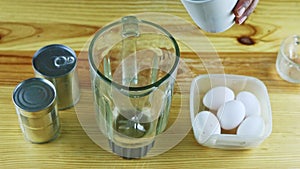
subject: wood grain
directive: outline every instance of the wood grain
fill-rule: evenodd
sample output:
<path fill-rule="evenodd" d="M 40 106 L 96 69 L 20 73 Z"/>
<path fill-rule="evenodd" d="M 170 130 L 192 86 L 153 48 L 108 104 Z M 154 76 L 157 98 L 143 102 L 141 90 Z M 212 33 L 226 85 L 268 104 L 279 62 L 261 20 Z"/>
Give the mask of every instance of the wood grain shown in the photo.
<path fill-rule="evenodd" d="M 287 35 L 299 33 L 300 7 L 300 1 L 262 0 L 255 11 L 243 25 L 235 25 L 228 31 L 216 34 L 202 32 L 213 45 L 223 66 L 225 73 L 252 76 L 260 79 L 266 84 L 269 93 L 273 115 L 273 130 L 271 136 L 264 141 L 258 148 L 241 151 L 230 151 L 203 147 L 197 143 L 191 130 L 179 144 L 170 150 L 158 156 L 137 160 L 125 160 L 102 149 L 90 139 L 80 125 L 74 108 L 60 112 L 62 129 L 59 138 L 49 144 L 32 144 L 25 141 L 21 132 L 11 97 L 15 86 L 23 80 L 30 78 L 34 76 L 31 64 L 32 57 L 39 48 L 49 44 L 58 43 L 70 46 L 79 55 L 87 42 L 99 28 L 125 15 L 148 12 L 159 12 L 174 15 L 194 24 L 182 5 L 180 1 L 168 0 L 129 0 L 120 1 L 96 0 L 51 0 L 28 0 L 24 1 L 14 0 L 2 0 L 0 4 L 0 119 L 0 168 L 139 168 L 300 168 L 300 134 L 299 130 L 300 108 L 300 85 L 286 82 L 279 77 L 276 71 L 275 64 L 280 43 Z M 181 54 L 181 59 L 190 69 L 181 68 L 178 72 L 178 78 L 188 87 L 192 78 L 198 75 L 207 73 L 202 61 L 195 53 L 184 49 Z M 180 93 L 187 100 L 189 90 L 179 92 L 175 91 L 170 119 L 171 123 L 176 120 L 176 113 L 180 100 Z M 88 73 L 87 65 L 81 64 L 77 66 L 80 73 Z M 190 34 L 187 38 L 193 43 L 194 36 Z M 80 57 L 80 62 L 86 62 L 88 58 Z M 88 77 L 82 77 L 82 82 L 88 81 Z M 188 111 L 188 101 L 186 101 L 185 110 Z M 186 71 L 190 71 L 191 76 L 186 76 Z M 83 83 L 86 88 L 88 83 Z"/>

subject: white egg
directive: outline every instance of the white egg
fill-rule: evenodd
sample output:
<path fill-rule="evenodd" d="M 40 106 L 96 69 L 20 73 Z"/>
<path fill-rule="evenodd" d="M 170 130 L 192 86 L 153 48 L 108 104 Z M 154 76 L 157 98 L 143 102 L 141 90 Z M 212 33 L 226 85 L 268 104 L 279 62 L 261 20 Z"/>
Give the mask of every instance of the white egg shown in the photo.
<path fill-rule="evenodd" d="M 258 116 L 254 115 L 256 116 L 250 116 L 245 119 L 240 125 L 237 130 L 237 135 L 250 136 L 261 136 L 263 133 L 265 128 L 265 124 L 263 119 L 261 118 L 263 117 Z"/>
<path fill-rule="evenodd" d="M 246 115 L 247 117 L 253 115 L 258 115 L 258 117 L 261 113 L 261 110 L 260 103 L 256 96 L 252 93 L 247 91 L 243 91 L 237 94 L 236 100 L 240 100 L 244 104 L 246 111 Z"/>
<path fill-rule="evenodd" d="M 243 120 L 245 116 L 245 107 L 243 103 L 241 101 L 237 100 L 233 100 L 223 104 L 219 109 L 217 113 L 217 116 L 220 122 L 222 128 L 226 130 L 230 130 L 236 128 Z"/>
<path fill-rule="evenodd" d="M 221 133 L 221 129 L 220 124 L 216 116 L 212 113 L 208 111 L 200 111 L 196 116 L 193 122 L 193 127 L 194 135 L 196 139 L 200 144 L 204 143 L 208 140 L 211 135 L 215 134 L 219 134 Z"/>
<path fill-rule="evenodd" d="M 220 106 L 224 104 L 226 102 L 231 101 L 229 100 L 234 100 L 235 96 L 233 91 L 229 88 L 224 86 L 218 86 L 220 87 L 215 87 L 210 89 L 204 96 L 203 98 L 203 102 L 204 106 L 205 106 L 211 110 L 218 110 Z"/>

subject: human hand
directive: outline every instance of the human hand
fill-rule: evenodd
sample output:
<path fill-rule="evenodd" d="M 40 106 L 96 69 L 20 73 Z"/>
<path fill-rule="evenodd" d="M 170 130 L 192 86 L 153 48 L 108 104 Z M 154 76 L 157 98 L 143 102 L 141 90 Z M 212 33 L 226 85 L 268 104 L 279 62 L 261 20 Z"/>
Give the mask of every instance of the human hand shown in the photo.
<path fill-rule="evenodd" d="M 233 12 L 235 15 L 236 16 L 235 21 L 238 24 L 242 24 L 252 12 L 253 12 L 257 5 L 259 1 L 260 0 L 238 0 L 238 1 L 234 9 L 233 8 Z"/>

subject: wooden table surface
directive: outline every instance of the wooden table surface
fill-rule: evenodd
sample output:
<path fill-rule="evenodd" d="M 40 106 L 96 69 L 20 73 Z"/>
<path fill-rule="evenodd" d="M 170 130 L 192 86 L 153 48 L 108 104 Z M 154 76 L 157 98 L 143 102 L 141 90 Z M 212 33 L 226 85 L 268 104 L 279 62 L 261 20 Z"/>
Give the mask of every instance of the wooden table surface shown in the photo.
<path fill-rule="evenodd" d="M 92 141 L 81 127 L 74 108 L 60 112 L 62 129 L 60 137 L 48 144 L 32 144 L 25 141 L 21 132 L 14 105 L 11 98 L 13 90 L 18 83 L 34 76 L 31 64 L 32 56 L 37 50 L 46 45 L 55 43 L 64 44 L 75 50 L 78 55 L 83 47 L 96 31 L 106 24 L 126 15 L 148 12 L 163 13 L 178 17 L 194 24 L 179 0 L 127 0 L 119 1 L 97 0 L 86 1 L 82 0 L 28 0 L 24 1 L 16 0 L 0 0 L 0 7 L 0 134 L 0 168 L 300 168 L 300 122 L 300 85 L 288 83 L 280 78 L 276 72 L 275 63 L 280 43 L 287 36 L 300 33 L 300 1 L 262 0 L 254 12 L 243 25 L 235 25 L 228 31 L 216 34 L 203 32 L 199 29 L 212 43 L 222 62 L 225 73 L 252 76 L 262 80 L 268 88 L 273 116 L 273 127 L 271 135 L 258 147 L 250 150 L 242 151 L 230 151 L 204 147 L 198 144 L 190 131 L 178 145 L 158 156 L 135 160 L 125 160 L 104 150 Z M 198 68 L 201 64 L 196 56 L 184 50 L 181 58 L 191 69 L 193 76 L 204 73 Z M 198 37 L 187 33 L 191 41 Z M 176 93 L 172 103 L 177 102 L 178 97 Z M 171 118 L 176 118 L 172 112 L 177 111 L 172 108 L 171 112 Z M 185 83 L 190 83 L 192 78 L 188 78 Z M 84 66 L 78 65 L 80 71 Z M 171 22 L 176 25 L 176 21 Z M 187 98 L 188 93 L 184 93 Z"/>

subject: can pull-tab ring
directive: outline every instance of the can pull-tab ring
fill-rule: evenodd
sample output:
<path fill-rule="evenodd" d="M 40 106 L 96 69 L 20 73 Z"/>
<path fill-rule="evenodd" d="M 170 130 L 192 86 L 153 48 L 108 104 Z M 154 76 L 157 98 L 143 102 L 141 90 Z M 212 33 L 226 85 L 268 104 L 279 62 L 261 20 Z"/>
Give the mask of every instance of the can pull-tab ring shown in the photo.
<path fill-rule="evenodd" d="M 56 56 L 54 60 L 54 64 L 57 68 L 61 68 L 60 67 L 72 64 L 76 61 L 75 60 L 73 56 Z"/>

